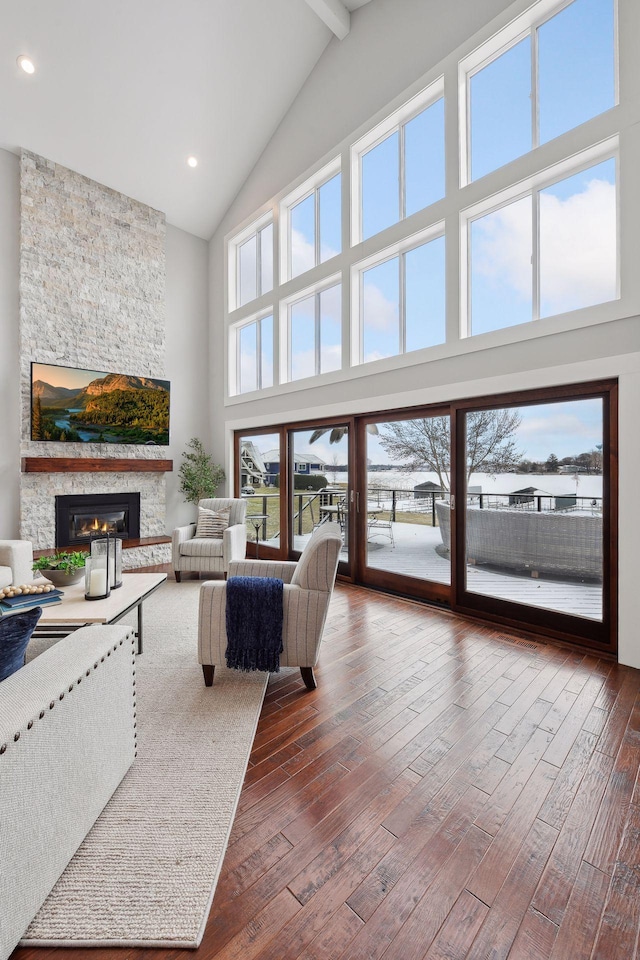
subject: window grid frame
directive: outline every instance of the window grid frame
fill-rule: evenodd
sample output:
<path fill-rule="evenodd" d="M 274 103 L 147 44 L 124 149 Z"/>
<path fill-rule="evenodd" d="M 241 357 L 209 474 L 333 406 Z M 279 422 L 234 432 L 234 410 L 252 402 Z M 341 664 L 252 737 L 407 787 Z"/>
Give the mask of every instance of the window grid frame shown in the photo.
<path fill-rule="evenodd" d="M 613 0 L 614 30 L 614 78 L 615 100 L 611 108 L 560 135 L 544 144 L 542 158 L 530 157 L 539 141 L 538 76 L 532 84 L 531 124 L 533 145 L 530 151 L 491 172 L 491 196 L 481 179 L 463 184 L 462 139 L 469 159 L 470 137 L 462 137 L 462 126 L 469 122 L 468 99 L 468 78 L 528 35 L 532 38 L 531 70 L 538 70 L 537 30 L 571 4 L 574 0 L 539 0 L 509 23 L 502 17 L 502 24 L 492 36 L 487 23 L 464 45 L 469 52 L 462 57 L 451 54 L 438 63 L 422 80 L 423 87 L 372 126 L 364 125 L 342 141 L 337 157 L 320 162 L 314 175 L 300 177 L 300 185 L 270 200 L 268 212 L 252 219 L 256 235 L 256 269 L 259 270 L 259 232 L 270 223 L 273 229 L 273 282 L 270 308 L 265 298 L 257 306 L 273 317 L 273 389 L 280 394 L 291 384 L 315 385 L 319 374 L 292 383 L 283 360 L 290 350 L 284 343 L 283 306 L 302 297 L 300 280 L 315 281 L 315 286 L 328 283 L 318 249 L 320 226 L 319 189 L 337 174 L 341 174 L 341 251 L 332 267 L 342 273 L 342 363 L 332 378 L 338 381 L 357 375 L 401 368 L 403 356 L 409 366 L 424 362 L 424 350 L 434 351 L 433 358 L 462 355 L 482 347 L 469 344 L 480 334 L 471 334 L 469 223 L 474 219 L 506 205 L 519 197 L 528 195 L 532 198 L 532 303 L 532 317 L 545 324 L 543 333 L 576 329 L 619 318 L 613 299 L 576 309 L 585 316 L 574 319 L 559 313 L 540 318 L 539 211 L 541 190 L 580 171 L 574 159 L 615 140 L 611 154 L 585 158 L 584 168 L 610 158 L 615 160 L 616 220 L 616 299 L 621 300 L 621 271 L 625 282 L 624 307 L 633 313 L 638 294 L 634 284 L 627 284 L 630 257 L 622 248 L 620 203 L 621 179 L 620 135 L 630 127 L 627 100 L 620 115 L 619 83 L 620 77 L 619 1 Z M 378 360 L 370 372 L 363 360 L 363 322 L 352 305 L 363 305 L 363 252 L 369 266 L 398 255 L 399 269 L 405 258 L 404 253 L 384 256 L 389 247 L 409 249 L 406 222 L 406 186 L 401 183 L 405 167 L 403 152 L 406 123 L 444 97 L 444 146 L 449 163 L 457 172 L 447 172 L 444 198 L 433 203 L 438 221 L 448 226 L 441 234 L 445 243 L 446 336 L 441 344 L 406 353 L 406 306 L 399 303 L 402 319 L 400 329 L 405 335 L 397 355 Z M 399 188 L 403 203 L 399 222 L 368 238 L 362 251 L 355 249 L 354 233 L 355 182 L 361 194 L 362 180 L 358 173 L 362 156 L 391 135 L 398 129 Z M 285 202 L 293 206 L 315 192 L 314 209 L 315 220 L 314 247 L 316 267 L 292 278 L 283 258 L 284 249 L 290 257 Z M 527 341 L 543 334 L 526 330 L 531 324 L 523 323 L 485 334 L 506 334 L 493 339 L 495 343 Z M 247 315 L 253 303 L 232 306 L 228 295 L 225 312 L 229 332 L 256 318 Z M 249 227 L 227 240 L 228 252 L 235 240 L 234 258 L 228 257 L 227 278 L 232 280 L 232 268 L 237 265 L 238 242 L 251 236 Z M 424 231 L 430 231 L 430 205 L 413 214 Z M 476 66 L 465 70 L 463 90 L 459 84 L 463 66 L 475 56 Z M 399 287 L 399 298 L 406 298 L 406 266 Z M 525 23 L 521 32 L 513 36 L 514 25 Z M 358 196 L 360 233 L 363 208 Z M 227 399 L 238 398 L 238 392 L 227 391 Z M 396 243 L 380 245 L 382 239 L 396 239 Z M 302 187 L 313 182 L 312 188 L 303 194 Z M 437 238 L 436 233 L 415 245 Z M 622 152 L 626 165 L 628 146 Z M 505 44 L 505 35 L 510 34 L 512 39 Z M 354 282 L 357 267 L 360 281 Z M 263 371 L 260 354 L 260 378 Z M 417 83 L 407 89 L 416 90 Z"/>
<path fill-rule="evenodd" d="M 320 189 L 337 176 L 340 176 L 340 217 L 342 221 L 343 209 L 342 198 L 344 186 L 344 173 L 341 154 L 320 168 L 314 176 L 306 178 L 299 187 L 289 193 L 279 202 L 281 235 L 280 254 L 280 271 L 274 269 L 274 275 L 280 276 L 281 285 L 298 280 L 333 258 L 329 258 L 325 261 L 321 261 L 321 244 Z M 292 269 L 291 214 L 292 210 L 314 195 L 314 265 L 293 276 Z M 336 256 L 344 253 L 341 242 L 341 249 Z M 342 223 L 339 236 L 343 237 Z"/>
<path fill-rule="evenodd" d="M 253 217 L 248 226 L 237 232 L 227 243 L 228 269 L 228 295 L 226 299 L 228 314 L 247 307 L 274 289 L 275 281 L 275 259 L 272 266 L 271 290 L 262 290 L 262 250 L 261 233 L 270 226 L 273 230 L 272 243 L 272 250 L 275 233 L 275 224 L 272 210 L 270 209 L 260 217 Z M 241 248 L 255 236 L 256 246 L 256 295 L 245 303 L 241 302 L 240 286 L 241 282 L 240 253 Z"/>
<path fill-rule="evenodd" d="M 260 312 L 260 313 L 234 325 L 231 329 L 235 342 L 235 392 L 232 396 L 241 396 L 245 394 L 254 393 L 268 388 L 263 388 L 264 361 L 262 349 L 263 334 L 262 325 L 264 320 L 271 318 L 273 327 L 272 334 L 272 341 L 275 329 L 275 318 L 273 309 Z M 241 337 L 241 332 L 252 326 L 256 326 L 256 387 L 250 390 L 243 391 L 241 370 L 242 358 L 242 352 L 240 347 Z M 276 385 L 275 366 L 275 350 L 272 342 L 272 351 L 273 386 Z"/>
<path fill-rule="evenodd" d="M 442 99 L 445 116 L 446 111 L 444 75 L 440 73 L 438 77 L 381 121 L 373 126 L 366 134 L 350 145 L 351 164 L 350 203 L 352 212 L 351 235 L 351 247 L 369 241 L 406 220 L 405 128 L 408 123 Z M 363 177 L 362 164 L 363 158 L 395 133 L 398 133 L 398 160 L 399 164 L 398 179 L 398 220 L 369 237 L 363 237 Z M 443 130 L 443 149 L 445 153 L 445 170 L 446 168 L 446 130 Z M 427 206 L 432 206 L 444 198 L 440 198 Z M 446 196 L 446 176 L 445 179 L 445 192 L 442 196 Z M 358 184 L 354 190 L 354 180 Z"/>
<path fill-rule="evenodd" d="M 351 367 L 365 367 L 369 364 L 379 362 L 375 360 L 369 361 L 364 360 L 364 333 L 365 327 L 364 304 L 364 276 L 367 271 L 398 258 L 398 348 L 398 353 L 379 359 L 386 360 L 411 354 L 430 347 L 419 348 L 416 350 L 406 351 L 406 254 L 440 238 L 446 243 L 445 221 L 439 221 L 419 233 L 406 238 L 401 241 L 375 253 L 351 267 L 352 281 L 352 302 L 355 288 L 354 275 L 358 273 L 357 330 L 354 329 L 352 308 Z M 446 267 L 445 265 L 444 286 L 445 302 L 446 304 Z"/>
<path fill-rule="evenodd" d="M 458 64 L 460 121 L 459 181 L 461 189 L 492 174 L 540 147 L 538 32 L 540 28 L 578 0 L 540 0 L 465 57 L 461 58 Z M 530 110 L 531 148 L 525 153 L 476 178 L 472 177 L 471 146 L 471 79 L 527 37 L 531 40 L 531 71 Z M 611 0 L 613 9 L 614 48 L 613 52 L 614 98 L 612 108 L 619 104 L 619 54 L 618 31 L 618 0 Z M 479 50 L 491 48 L 485 57 L 478 61 Z M 571 127 L 558 136 L 564 136 L 576 127 Z M 583 122 L 589 122 L 602 114 L 597 114 Z"/>
<path fill-rule="evenodd" d="M 322 320 L 321 305 L 321 295 L 335 287 L 340 287 L 341 305 L 343 298 L 343 287 L 342 276 L 334 274 L 322 283 L 309 288 L 294 295 L 282 302 L 283 314 L 283 320 L 285 327 L 283 341 L 286 351 L 286 362 L 280 366 L 285 368 L 287 372 L 287 380 L 279 382 L 296 383 L 325 375 L 321 369 L 321 355 L 322 345 L 321 324 Z M 293 358 L 292 343 L 292 329 L 291 316 L 292 308 L 310 298 L 314 297 L 314 373 L 306 377 L 293 378 L 292 373 Z M 340 370 L 344 369 L 344 358 L 342 349 Z"/>
<path fill-rule="evenodd" d="M 619 135 L 608 139 L 541 171 L 519 184 L 514 184 L 460 212 L 461 228 L 461 260 L 465 260 L 459 272 L 460 285 L 466 284 L 466 291 L 461 288 L 460 303 L 466 305 L 466 314 L 460 316 L 459 336 L 462 341 L 496 332 L 490 331 L 474 334 L 472 330 L 471 282 L 472 268 L 471 224 L 527 197 L 531 198 L 532 212 L 532 254 L 531 259 L 532 281 L 532 304 L 531 319 L 526 323 L 535 323 L 549 318 L 540 316 L 540 195 L 542 191 L 610 159 L 615 161 L 616 243 L 616 295 L 614 299 L 621 297 L 620 284 L 621 251 L 620 238 L 620 150 Z M 574 309 L 590 309 L 594 305 Z M 552 313 L 552 317 L 562 315 Z"/>

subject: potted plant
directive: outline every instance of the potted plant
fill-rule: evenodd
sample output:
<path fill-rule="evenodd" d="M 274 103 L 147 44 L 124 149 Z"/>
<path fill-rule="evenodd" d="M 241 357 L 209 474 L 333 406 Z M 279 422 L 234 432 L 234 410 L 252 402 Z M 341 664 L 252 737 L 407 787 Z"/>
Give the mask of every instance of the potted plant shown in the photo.
<path fill-rule="evenodd" d="M 62 551 L 49 556 L 42 556 L 34 561 L 32 569 L 41 573 L 57 587 L 69 586 L 80 581 L 84 574 L 86 554 L 78 551 L 72 552 Z"/>
<path fill-rule="evenodd" d="M 207 454 L 201 441 L 197 438 L 193 438 L 186 444 L 193 452 L 182 452 L 183 462 L 179 468 L 180 488 L 186 502 L 198 504 L 201 499 L 214 497 L 217 487 L 225 478 L 224 469 L 219 465 L 214 463 L 211 456 Z"/>

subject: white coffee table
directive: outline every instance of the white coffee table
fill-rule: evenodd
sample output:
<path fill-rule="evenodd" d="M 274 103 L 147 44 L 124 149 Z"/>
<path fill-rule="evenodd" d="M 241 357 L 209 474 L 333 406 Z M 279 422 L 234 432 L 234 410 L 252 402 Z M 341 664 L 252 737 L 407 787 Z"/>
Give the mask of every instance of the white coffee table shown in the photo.
<path fill-rule="evenodd" d="M 137 622 L 138 654 L 143 653 L 143 602 L 167 580 L 167 573 L 123 573 L 122 578 L 122 586 L 112 591 L 109 597 L 101 600 L 91 601 L 86 600 L 84 594 L 84 578 L 76 585 L 64 588 L 64 596 L 59 604 L 42 605 L 43 611 L 35 632 L 40 637 L 61 637 L 83 626 L 91 624 L 115 624 L 132 610 L 137 609 Z"/>

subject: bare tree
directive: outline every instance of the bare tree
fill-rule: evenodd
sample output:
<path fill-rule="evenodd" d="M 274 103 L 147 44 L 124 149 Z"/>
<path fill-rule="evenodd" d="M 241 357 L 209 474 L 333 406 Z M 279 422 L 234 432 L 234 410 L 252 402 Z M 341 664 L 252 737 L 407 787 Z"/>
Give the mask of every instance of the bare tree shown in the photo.
<path fill-rule="evenodd" d="M 431 417 L 422 419 L 391 422 L 384 425 L 380 432 L 380 441 L 383 448 L 393 460 L 399 461 L 413 470 L 428 470 L 436 473 L 443 491 L 450 489 L 451 451 L 449 417 Z M 514 471 L 521 457 L 516 445 L 514 435 L 521 422 L 521 416 L 516 412 L 503 409 L 470 412 L 466 418 L 466 468 L 467 482 L 473 472 L 500 473 Z"/>

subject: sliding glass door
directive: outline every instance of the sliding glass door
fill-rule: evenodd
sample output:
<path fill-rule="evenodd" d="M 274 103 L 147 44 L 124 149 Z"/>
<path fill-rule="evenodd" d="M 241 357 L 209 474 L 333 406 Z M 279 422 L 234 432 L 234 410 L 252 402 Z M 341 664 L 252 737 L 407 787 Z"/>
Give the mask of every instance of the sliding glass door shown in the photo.
<path fill-rule="evenodd" d="M 271 430 L 239 433 L 236 442 L 236 489 L 248 502 L 249 557 L 297 557 L 316 528 L 332 520 L 339 525 L 343 541 L 339 573 L 359 583 L 420 599 L 448 604 L 453 609 L 522 630 L 532 630 L 602 651 L 615 652 L 617 624 L 617 383 L 602 382 L 460 401 L 449 404 L 280 426 Z"/>
<path fill-rule="evenodd" d="M 360 579 L 365 583 L 433 600 L 449 601 L 451 580 L 450 528 L 448 507 L 451 487 L 451 444 L 450 411 L 444 407 L 440 411 L 432 409 L 409 416 L 391 415 L 377 419 L 365 418 L 360 425 L 359 436 L 363 454 L 359 461 L 360 469 L 356 498 L 358 513 Z"/>
<path fill-rule="evenodd" d="M 350 479 L 350 452 L 351 432 L 349 422 L 305 425 L 304 429 L 292 429 L 288 431 L 289 455 L 289 517 L 290 541 L 292 552 L 296 554 L 302 551 L 313 530 L 329 521 L 339 524 L 343 542 L 340 558 L 340 573 L 344 575 L 350 571 L 350 546 L 352 542 L 351 523 L 351 503 L 353 492 L 353 485 Z"/>
<path fill-rule="evenodd" d="M 248 542 L 247 547 L 247 557 L 251 559 L 272 558 L 279 556 L 283 545 L 284 514 L 282 498 L 283 479 L 281 475 L 282 449 L 282 431 L 271 432 L 249 432 L 236 435 L 236 495 L 246 500 L 247 508 L 246 521 Z"/>
<path fill-rule="evenodd" d="M 524 625 L 533 625 L 588 642 L 610 644 L 612 609 L 611 490 L 610 473 L 612 389 L 599 390 L 590 395 L 588 387 L 572 393 L 568 387 L 560 398 L 544 392 L 533 402 L 518 398 L 514 402 L 469 407 L 458 412 L 459 462 L 464 466 L 457 480 L 457 521 L 459 552 L 457 606 Z"/>

